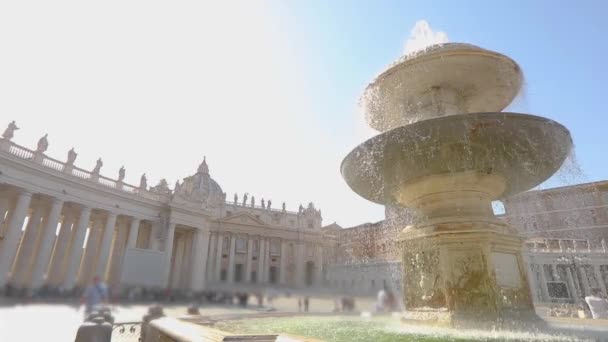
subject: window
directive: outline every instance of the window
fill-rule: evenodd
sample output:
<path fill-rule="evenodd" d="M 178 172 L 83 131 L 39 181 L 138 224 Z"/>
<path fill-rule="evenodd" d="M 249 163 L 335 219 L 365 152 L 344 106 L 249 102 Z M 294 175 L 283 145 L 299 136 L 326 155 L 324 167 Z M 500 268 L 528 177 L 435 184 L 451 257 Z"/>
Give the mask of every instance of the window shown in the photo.
<path fill-rule="evenodd" d="M 257 256 L 258 255 L 259 245 L 259 240 L 254 240 L 253 243 L 253 247 L 252 254 L 253 256 Z"/>
<path fill-rule="evenodd" d="M 237 238 L 236 241 L 236 253 L 245 253 L 247 252 L 247 248 L 246 244 L 247 242 L 245 238 Z"/>
<path fill-rule="evenodd" d="M 220 281 L 225 282 L 226 282 L 227 278 L 227 273 L 226 269 L 222 269 L 220 272 Z"/>
<path fill-rule="evenodd" d="M 270 246 L 271 251 L 270 252 L 272 256 L 279 256 L 281 253 L 281 245 L 280 241 L 272 240 Z"/>
<path fill-rule="evenodd" d="M 374 289 L 375 287 L 375 281 L 373 278 L 371 281 L 371 289 Z"/>

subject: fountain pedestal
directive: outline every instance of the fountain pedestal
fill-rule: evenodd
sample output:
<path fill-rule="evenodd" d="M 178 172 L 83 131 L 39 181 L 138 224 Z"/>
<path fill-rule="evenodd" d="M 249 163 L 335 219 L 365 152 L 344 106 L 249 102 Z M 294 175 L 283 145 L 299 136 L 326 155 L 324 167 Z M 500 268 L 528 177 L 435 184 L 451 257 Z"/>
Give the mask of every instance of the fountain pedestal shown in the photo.
<path fill-rule="evenodd" d="M 413 319 L 439 325 L 467 325 L 473 322 L 477 327 L 487 321 L 491 326 L 501 322 L 514 323 L 522 318 L 526 321 L 535 316 L 533 304 L 529 294 L 527 277 L 521 252 L 522 242 L 514 230 L 499 221 L 493 214 L 490 200 L 505 190 L 505 178 L 499 175 L 468 171 L 429 176 L 410 182 L 403 187 L 398 200 L 401 205 L 415 209 L 420 217 L 416 224 L 405 228 L 400 236 L 404 282 L 405 319 Z"/>
<path fill-rule="evenodd" d="M 401 236 L 404 283 L 405 319 L 416 319 L 435 324 L 456 326 L 510 324 L 521 321 L 528 321 L 535 316 L 533 304 L 529 294 L 528 283 L 521 254 L 522 241 L 517 236 L 504 232 L 509 230 L 507 226 L 482 222 L 454 222 L 423 228 L 424 232 L 418 232 L 416 227 L 407 227 Z"/>

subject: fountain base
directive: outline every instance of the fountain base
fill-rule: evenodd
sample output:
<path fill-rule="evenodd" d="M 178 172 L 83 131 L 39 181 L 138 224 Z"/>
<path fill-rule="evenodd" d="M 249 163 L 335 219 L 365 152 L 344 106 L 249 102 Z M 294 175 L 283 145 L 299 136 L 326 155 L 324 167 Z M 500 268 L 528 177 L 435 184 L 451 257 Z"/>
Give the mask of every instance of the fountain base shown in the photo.
<path fill-rule="evenodd" d="M 445 220 L 440 224 L 419 226 L 410 226 L 403 230 L 400 237 L 403 262 L 405 314 L 403 319 L 443 326 L 459 326 L 490 327 L 503 326 L 513 328 L 522 327 L 521 323 L 536 325 L 542 321 L 535 313 L 531 297 L 521 252 L 522 240 L 506 225 L 497 221 L 485 220 L 462 222 L 450 222 Z"/>

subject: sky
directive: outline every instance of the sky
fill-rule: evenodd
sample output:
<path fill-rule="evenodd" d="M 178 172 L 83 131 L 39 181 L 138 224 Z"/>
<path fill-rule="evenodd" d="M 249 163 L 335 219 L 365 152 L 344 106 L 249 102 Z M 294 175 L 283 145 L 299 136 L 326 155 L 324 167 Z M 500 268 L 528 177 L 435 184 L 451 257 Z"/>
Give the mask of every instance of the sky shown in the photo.
<path fill-rule="evenodd" d="M 357 102 L 365 86 L 391 62 L 401 56 L 409 45 L 410 50 L 432 40 L 470 43 L 508 55 L 519 63 L 526 77 L 523 94 L 510 109 L 552 118 L 569 128 L 576 146 L 576 162 L 582 171 L 576 181 L 608 180 L 605 100 L 608 23 L 604 19 L 608 4 L 603 1 L 556 2 L 552 1 L 316 1 L 107 1 L 103 2 L 61 1 L 6 1 L 0 3 L 0 127 L 15 119 L 19 128 L 13 141 L 33 149 L 41 136 L 48 132 L 48 155 L 64 161 L 72 146 L 78 154 L 76 165 L 91 170 L 97 158 L 103 158 L 102 175 L 117 177 L 120 166 L 126 166 L 126 181 L 135 185 L 144 171 L 151 186 L 164 177 L 172 184 L 194 173 L 205 155 L 212 175 L 229 197 L 247 192 L 259 199 L 271 199 L 276 208 L 284 201 L 291 210 L 311 201 L 322 210 L 325 225 L 336 222 L 345 227 L 384 219 L 384 209 L 356 195 L 340 177 L 339 165 L 348 152 L 376 133 L 367 127 Z"/>

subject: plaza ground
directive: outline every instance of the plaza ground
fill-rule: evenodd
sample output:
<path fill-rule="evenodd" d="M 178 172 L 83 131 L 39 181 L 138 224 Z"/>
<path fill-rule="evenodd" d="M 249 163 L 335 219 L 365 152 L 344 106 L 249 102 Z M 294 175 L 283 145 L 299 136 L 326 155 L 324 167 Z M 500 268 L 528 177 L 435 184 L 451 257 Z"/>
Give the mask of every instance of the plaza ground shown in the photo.
<path fill-rule="evenodd" d="M 73 341 L 78 327 L 83 322 L 84 308 L 74 303 L 69 304 L 51 303 L 17 303 L 3 302 L 0 298 L 0 341 Z M 134 322 L 141 321 L 146 312 L 151 304 L 141 304 L 125 305 L 115 304 L 111 305 L 116 322 Z M 254 298 L 250 298 L 249 305 L 246 309 L 235 305 L 201 305 L 200 310 L 201 315 L 211 316 L 224 314 L 255 313 L 261 311 L 257 306 Z M 274 300 L 273 305 L 277 311 L 288 312 L 298 312 L 298 297 L 291 297 L 281 297 Z M 325 297 L 323 298 L 311 298 L 309 305 L 310 312 L 331 312 L 334 308 L 333 298 Z M 186 316 L 188 303 L 164 305 L 165 315 L 173 317 Z M 373 307 L 373 298 L 358 298 L 356 302 L 356 310 L 367 311 Z"/>

